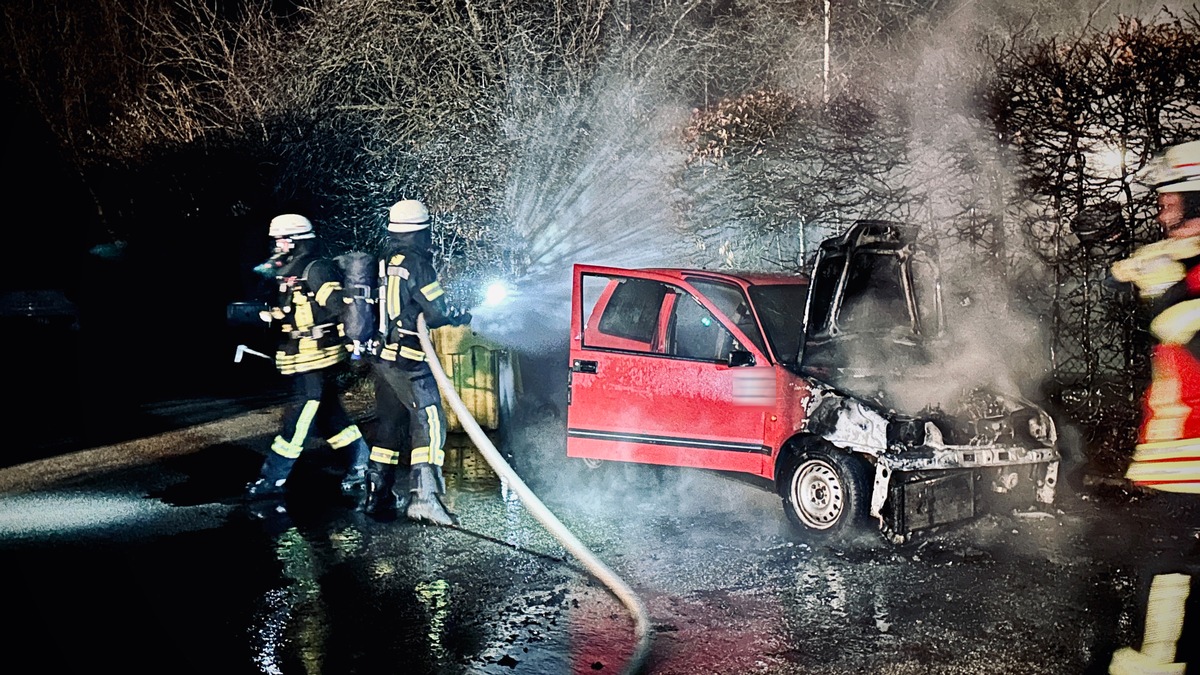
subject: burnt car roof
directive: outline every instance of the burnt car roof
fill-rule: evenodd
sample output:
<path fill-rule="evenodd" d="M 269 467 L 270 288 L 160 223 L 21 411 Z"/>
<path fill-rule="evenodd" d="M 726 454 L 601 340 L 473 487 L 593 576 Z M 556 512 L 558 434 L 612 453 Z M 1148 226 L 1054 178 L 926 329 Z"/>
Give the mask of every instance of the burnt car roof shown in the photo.
<path fill-rule="evenodd" d="M 900 249 L 914 240 L 914 229 L 898 222 L 883 220 L 858 220 L 841 235 L 828 238 L 822 241 L 821 250 L 828 252 L 844 251 L 853 248 L 866 247 L 877 249 Z"/>

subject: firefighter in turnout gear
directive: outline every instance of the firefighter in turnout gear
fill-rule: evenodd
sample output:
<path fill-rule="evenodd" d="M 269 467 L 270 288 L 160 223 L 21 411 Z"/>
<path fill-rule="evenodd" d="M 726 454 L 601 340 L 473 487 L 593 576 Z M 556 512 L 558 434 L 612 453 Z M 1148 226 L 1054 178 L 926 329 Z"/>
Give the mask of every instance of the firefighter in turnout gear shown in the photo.
<path fill-rule="evenodd" d="M 1151 381 L 1142 401 L 1143 415 L 1137 445 L 1125 477 L 1137 485 L 1167 492 L 1200 495 L 1200 140 L 1169 147 L 1164 155 L 1151 164 L 1146 175 L 1157 193 L 1157 219 L 1167 238 L 1137 249 L 1131 257 L 1114 263 L 1111 270 L 1115 280 L 1133 283 L 1151 309 L 1150 331 L 1155 341 L 1151 355 Z M 1159 555 L 1150 565 L 1151 578 L 1146 600 L 1143 637 L 1140 649 L 1122 648 L 1114 653 L 1108 672 L 1114 675 L 1145 675 L 1187 671 L 1187 661 L 1196 658 L 1195 642 L 1180 639 L 1189 634 L 1195 635 L 1200 624 L 1195 596 L 1200 590 L 1200 540 L 1194 540 L 1180 558 Z"/>
<path fill-rule="evenodd" d="M 370 451 L 366 511 L 376 517 L 403 510 L 408 519 L 438 525 L 457 525 L 457 516 L 448 510 L 440 497 L 446 492 L 443 471 L 446 419 L 439 390 L 417 334 L 418 316 L 423 314 L 429 330 L 446 325 L 468 325 L 470 314 L 450 312 L 433 265 L 429 212 L 420 200 L 400 200 L 389 209 L 388 234 L 379 263 L 381 281 L 379 307 L 381 333 L 372 363 L 376 396 L 376 411 L 379 421 L 378 436 Z M 404 449 L 409 452 L 410 475 L 406 498 L 401 500 L 396 497 L 395 475 Z"/>
<path fill-rule="evenodd" d="M 1112 275 L 1119 281 L 1135 283 L 1142 298 L 1150 304 L 1153 316 L 1149 329 L 1156 342 L 1151 357 L 1152 379 L 1143 401 L 1143 420 L 1138 445 L 1126 477 L 1140 485 L 1166 491 L 1200 494 L 1200 140 L 1169 148 L 1148 174 L 1158 194 L 1158 218 L 1167 238 L 1140 248 L 1129 258 L 1113 264 Z"/>
<path fill-rule="evenodd" d="M 342 272 L 334 261 L 324 256 L 310 220 L 300 215 L 283 213 L 270 221 L 269 235 L 275 242 L 274 253 L 268 261 L 256 267 L 256 271 L 275 280 L 278 293 L 274 306 L 260 314 L 260 318 L 277 326 L 281 332 L 275 358 L 276 369 L 292 380 L 293 394 L 283 416 L 281 433 L 275 437 L 260 470 L 259 478 L 247 486 L 247 497 L 254 499 L 282 498 L 286 480 L 312 432 L 320 433 L 334 449 L 350 453 L 349 467 L 342 481 L 342 492 L 361 501 L 365 496 L 365 472 L 370 450 L 358 426 L 352 422 L 342 403 L 336 375 L 348 357 L 340 315 L 348 294 L 342 289 Z"/>

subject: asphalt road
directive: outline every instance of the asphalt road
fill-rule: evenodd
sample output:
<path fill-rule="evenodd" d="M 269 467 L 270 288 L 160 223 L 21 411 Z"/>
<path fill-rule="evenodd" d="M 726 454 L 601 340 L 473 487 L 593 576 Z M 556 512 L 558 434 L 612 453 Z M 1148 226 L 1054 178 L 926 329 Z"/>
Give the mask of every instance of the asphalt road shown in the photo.
<path fill-rule="evenodd" d="M 240 410 L 198 424 L 0 469 L 0 557 L 8 628 L 2 633 L 5 673 L 254 673 L 383 675 L 393 673 L 619 673 L 627 665 L 636 641 L 628 610 L 550 535 L 468 450 L 451 452 L 450 498 L 463 526 L 452 529 L 367 519 L 335 498 L 340 459 L 320 446 L 307 452 L 294 475 L 287 513 L 255 517 L 235 502 L 243 484 L 254 475 L 278 418 L 276 409 Z M 563 460 L 555 427 L 526 426 L 510 440 L 523 476 L 563 523 L 638 594 L 652 617 L 652 641 L 644 672 L 664 675 L 710 673 L 1104 673 L 1115 649 L 1140 645 L 1145 588 L 1154 572 L 1197 565 L 1200 499 L 1130 490 L 1109 482 L 1064 486 L 1054 507 L 1045 511 L 993 514 L 894 546 L 871 534 L 840 548 L 820 548 L 790 535 L 776 496 L 722 477 L 688 470 L 611 470 L 600 475 Z M 1196 603 L 1193 597 L 1184 656 L 1196 660 Z"/>

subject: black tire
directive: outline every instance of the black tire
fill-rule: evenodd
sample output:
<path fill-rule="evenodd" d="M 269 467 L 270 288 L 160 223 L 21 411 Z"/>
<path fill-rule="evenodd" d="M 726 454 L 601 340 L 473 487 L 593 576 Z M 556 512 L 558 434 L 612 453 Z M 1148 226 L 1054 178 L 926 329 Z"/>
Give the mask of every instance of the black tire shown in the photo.
<path fill-rule="evenodd" d="M 840 540 L 853 535 L 861 534 L 869 511 L 870 473 L 868 464 L 861 459 L 827 444 L 806 447 L 790 459 L 780 475 L 784 510 L 794 529 L 805 538 L 826 541 Z"/>
<path fill-rule="evenodd" d="M 569 458 L 568 460 L 575 479 L 581 482 L 582 486 L 608 486 L 615 483 L 625 483 L 619 479 L 627 468 L 623 462 L 585 458 Z"/>
<path fill-rule="evenodd" d="M 583 468 L 585 473 L 590 473 L 594 475 L 603 475 L 609 467 L 604 460 L 588 458 L 583 458 L 578 461 Z"/>

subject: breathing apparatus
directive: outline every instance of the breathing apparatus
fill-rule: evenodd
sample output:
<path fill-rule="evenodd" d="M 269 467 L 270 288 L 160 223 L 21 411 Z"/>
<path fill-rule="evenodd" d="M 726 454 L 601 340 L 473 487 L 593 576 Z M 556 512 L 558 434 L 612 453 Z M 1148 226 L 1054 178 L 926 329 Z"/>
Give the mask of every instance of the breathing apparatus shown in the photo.
<path fill-rule="evenodd" d="M 272 279 L 276 277 L 276 272 L 284 263 L 282 259 L 283 255 L 277 252 L 271 256 L 272 257 L 256 266 L 252 270 L 257 274 L 268 279 Z"/>

